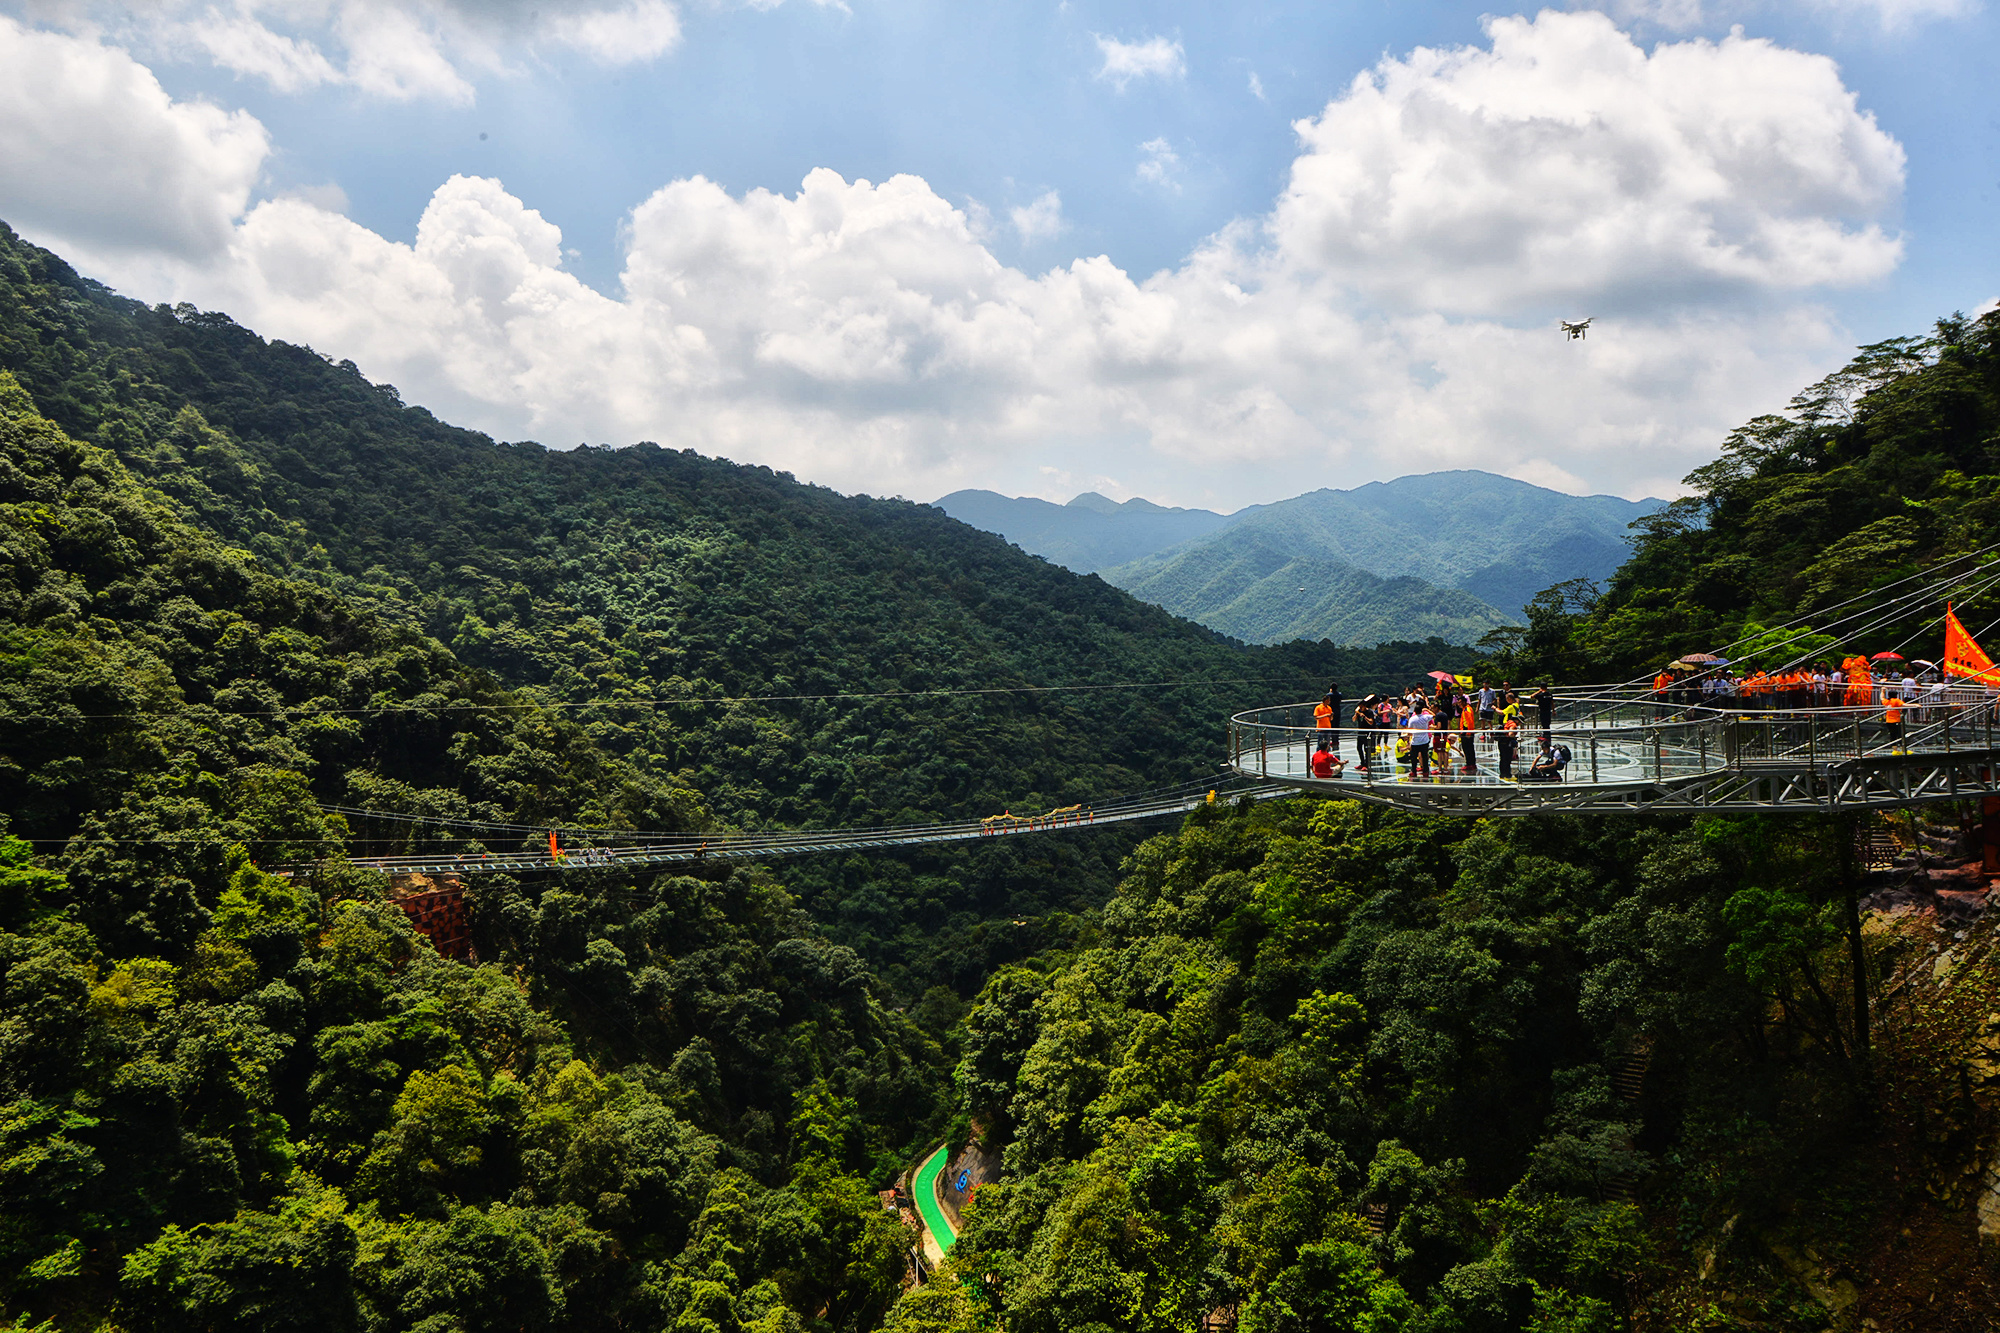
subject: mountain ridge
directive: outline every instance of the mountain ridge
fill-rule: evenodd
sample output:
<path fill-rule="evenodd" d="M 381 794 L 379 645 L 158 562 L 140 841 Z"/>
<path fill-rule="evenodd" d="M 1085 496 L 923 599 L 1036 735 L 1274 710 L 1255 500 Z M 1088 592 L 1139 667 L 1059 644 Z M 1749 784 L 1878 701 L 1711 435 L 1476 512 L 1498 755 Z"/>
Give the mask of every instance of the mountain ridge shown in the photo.
<path fill-rule="evenodd" d="M 1119 504 L 1093 492 L 1064 504 L 968 489 L 933 502 L 962 521 L 999 533 L 1029 552 L 1081 572 L 1091 572 L 1149 602 L 1248 642 L 1268 643 L 1301 638 L 1368 644 L 1417 634 L 1470 643 L 1492 628 L 1520 622 L 1526 604 L 1542 589 L 1574 578 L 1606 579 L 1629 552 L 1628 527 L 1666 502 L 1603 495 L 1575 496 L 1472 468 L 1404 475 L 1348 489 L 1324 488 L 1224 515 L 1206 510 L 1168 509 L 1138 498 Z M 1112 558 L 1164 537 L 1173 541 L 1121 560 Z"/>
<path fill-rule="evenodd" d="M 1138 498 L 1121 504 L 1089 491 L 1062 505 L 1030 497 L 1009 497 L 984 489 L 964 489 L 939 498 L 931 504 L 967 525 L 1000 535 L 1025 550 L 1080 574 L 1094 573 L 1210 532 L 1226 523 L 1229 517 L 1210 511 L 1160 506 Z"/>

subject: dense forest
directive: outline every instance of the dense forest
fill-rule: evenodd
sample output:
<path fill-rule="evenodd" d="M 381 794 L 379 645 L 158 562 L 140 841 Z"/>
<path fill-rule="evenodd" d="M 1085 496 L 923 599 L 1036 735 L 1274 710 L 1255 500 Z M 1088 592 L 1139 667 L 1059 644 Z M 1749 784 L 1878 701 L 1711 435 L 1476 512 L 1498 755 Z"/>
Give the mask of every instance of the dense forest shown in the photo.
<path fill-rule="evenodd" d="M 206 314 L 127 303 L 8 234 L 0 237 L 0 1052 L 0 1326 L 69 1330 L 1064 1330 L 1618 1330 L 1992 1327 L 1999 1225 L 2000 983 L 1987 919 L 1875 911 L 1849 819 L 1626 816 L 1454 822 L 1305 799 L 1204 808 L 1177 830 L 1021 839 L 976 853 L 830 858 L 660 875 L 591 869 L 470 886 L 476 963 L 441 958 L 347 852 L 465 836 L 450 820 L 676 830 L 874 823 L 1058 804 L 1212 774 L 1228 708 L 1474 665 L 1445 645 L 1244 647 L 909 503 L 841 495 L 659 446 L 553 452 L 455 431 L 345 367 Z M 1598 680 L 1803 616 L 2000 540 L 2000 321 L 1991 316 L 1886 345 L 1729 440 L 1607 584 L 1552 588 L 1476 670 Z M 873 1195 L 933 1144 L 975 1141 L 1002 1168 L 965 1209 L 963 1238 L 929 1284 L 906 1288 L 906 1231 Z"/>
<path fill-rule="evenodd" d="M 1861 874 L 1854 817 L 1549 817 L 1498 823 L 1451 822 L 1302 801 L 1199 818 L 1131 857 L 1117 894 L 1071 949 L 999 971 L 967 1015 L 958 1088 L 1007 1171 L 975 1198 L 955 1261 L 960 1287 L 904 1302 L 940 1329 L 979 1319 L 1017 1331 L 1195 1327 L 1206 1312 L 1230 1311 L 1244 1330 L 1377 1330 L 1991 1329 L 2000 1318 L 2000 968 L 1994 926 L 1975 904 L 1888 914 L 1865 910 L 1890 876 Z M 1539 596 L 1527 628 L 1493 635 L 1484 673 L 1591 680 L 1628 678 L 1679 652 L 1803 635 L 1782 653 L 1914 643 L 1938 655 L 1938 607 L 1880 625 L 1818 612 L 1925 570 L 2000 559 L 2000 314 L 1873 347 L 1778 415 L 1752 422 L 1688 480 L 1694 494 L 1641 521 L 1636 554 L 1603 589 L 1578 581 Z M 2000 606 L 1991 590 L 1960 604 L 1969 615 Z"/>
<path fill-rule="evenodd" d="M 1079 578 L 920 504 L 836 494 L 771 472 L 650 445 L 555 452 L 457 430 L 309 349 L 263 340 L 222 315 L 137 305 L 79 277 L 58 258 L 0 230 L 0 358 L 51 421 L 111 453 L 205 529 L 269 568 L 324 586 L 384 621 L 417 630 L 467 665 L 574 719 L 596 747 L 658 782 L 690 785 L 726 827 L 863 826 L 1052 808 L 1213 775 L 1230 710 L 1314 695 L 1335 677 L 1353 694 L 1470 663 L 1471 650 L 1435 642 L 1346 651 L 1324 643 L 1251 650 L 1088 578 Z M 992 925 L 1100 903 L 1138 835 L 1110 830 L 1036 844 L 800 864 L 788 881 L 815 916 L 912 995 L 940 982 L 969 988 L 1033 934 Z M 321 783 L 323 799 L 407 815 L 457 812 L 428 789 L 336 791 Z M 480 817 L 532 821 L 554 814 L 486 802 Z"/>

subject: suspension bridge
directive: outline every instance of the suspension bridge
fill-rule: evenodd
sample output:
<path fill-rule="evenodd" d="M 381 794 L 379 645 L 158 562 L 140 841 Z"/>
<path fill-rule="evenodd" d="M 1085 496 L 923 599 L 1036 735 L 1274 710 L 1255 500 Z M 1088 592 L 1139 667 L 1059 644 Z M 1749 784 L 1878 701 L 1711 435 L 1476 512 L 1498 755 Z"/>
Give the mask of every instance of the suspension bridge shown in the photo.
<path fill-rule="evenodd" d="M 1133 795 L 1096 806 L 1076 805 L 1036 815 L 1003 814 L 985 819 L 855 830 L 809 830 L 699 834 L 638 832 L 605 828 L 536 826 L 468 820 L 440 819 L 340 806 L 321 807 L 327 813 L 403 824 L 450 834 L 426 840 L 459 844 L 455 848 L 402 855 L 353 857 L 349 864 L 397 875 L 450 875 L 605 870 L 726 863 L 820 853 L 879 850 L 927 845 L 988 841 L 1025 835 L 1076 831 L 1128 822 L 1184 815 L 1213 801 L 1264 800 L 1298 794 L 1284 782 L 1242 783 L 1221 777 Z M 545 836 L 549 845 L 526 851 L 488 852 L 481 843 L 538 841 Z M 291 867 L 294 874 L 310 867 Z"/>

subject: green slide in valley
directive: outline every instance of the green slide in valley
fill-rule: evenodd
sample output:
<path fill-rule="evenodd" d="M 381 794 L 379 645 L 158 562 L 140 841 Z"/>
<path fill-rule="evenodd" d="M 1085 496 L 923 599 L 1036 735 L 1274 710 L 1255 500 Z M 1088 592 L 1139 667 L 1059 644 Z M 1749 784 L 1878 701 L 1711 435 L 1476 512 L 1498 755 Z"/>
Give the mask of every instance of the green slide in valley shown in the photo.
<path fill-rule="evenodd" d="M 916 1171 L 913 1183 L 913 1190 L 921 1218 L 942 1251 L 949 1251 L 958 1236 L 939 1199 L 937 1189 L 938 1178 L 947 1162 L 949 1144 L 940 1146 Z"/>

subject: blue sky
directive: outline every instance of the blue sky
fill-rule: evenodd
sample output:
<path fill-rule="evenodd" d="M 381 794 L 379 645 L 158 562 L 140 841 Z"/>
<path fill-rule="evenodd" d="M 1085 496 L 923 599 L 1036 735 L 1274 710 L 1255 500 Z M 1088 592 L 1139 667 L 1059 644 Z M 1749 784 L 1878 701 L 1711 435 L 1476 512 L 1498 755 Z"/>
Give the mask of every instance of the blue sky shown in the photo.
<path fill-rule="evenodd" d="M 650 438 L 782 467 L 838 487 L 930 497 L 963 484 L 1064 499 L 1082 488 L 1223 508 L 1437 467 L 1477 465 L 1573 490 L 1662 493 L 1747 414 L 1774 408 L 1861 343 L 1999 296 L 2000 26 L 1978 0 L 1837 0 L 1779 5 L 1660 0 L 1536 16 L 1447 4 L 730 4 L 652 1 L 239 0 L 238 6 L 16 6 L 0 38 L 19 96 L 0 91 L 0 216 L 131 294 L 225 308 L 254 328 L 348 357 L 454 421 L 555 445 Z M 1554 334 L 1560 314 L 1599 316 L 1587 347 Z"/>

